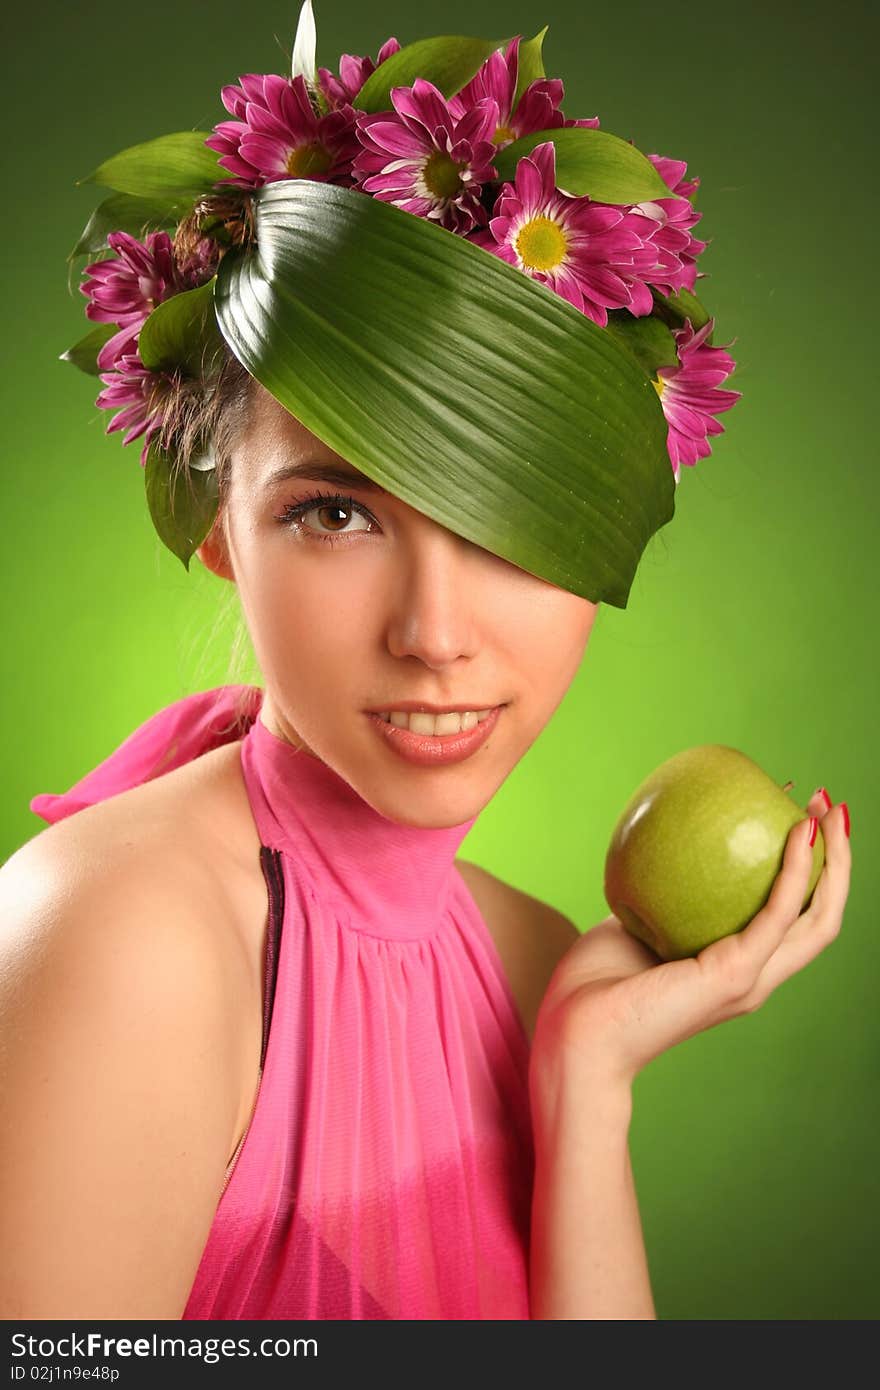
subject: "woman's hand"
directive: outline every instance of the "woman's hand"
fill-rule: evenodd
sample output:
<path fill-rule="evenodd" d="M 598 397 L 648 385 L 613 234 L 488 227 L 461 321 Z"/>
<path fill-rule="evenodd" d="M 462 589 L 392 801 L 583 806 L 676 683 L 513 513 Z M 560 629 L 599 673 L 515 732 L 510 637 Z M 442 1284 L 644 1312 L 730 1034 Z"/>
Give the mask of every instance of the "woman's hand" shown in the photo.
<path fill-rule="evenodd" d="M 584 934 L 559 961 L 540 1006 L 532 1045 L 532 1065 L 537 1073 L 549 1064 L 551 1076 L 561 1063 L 607 1082 L 628 1084 L 656 1056 L 697 1033 L 741 1014 L 754 1012 L 780 984 L 812 961 L 839 933 L 849 889 L 851 856 L 842 806 L 829 807 L 819 791 L 808 803 L 807 812 L 819 819 L 825 842 L 826 861 L 807 910 L 800 914 L 810 875 L 809 820 L 798 823 L 788 835 L 783 863 L 766 904 L 743 930 L 713 943 L 692 958 L 666 962 L 625 930 L 614 916 Z"/>

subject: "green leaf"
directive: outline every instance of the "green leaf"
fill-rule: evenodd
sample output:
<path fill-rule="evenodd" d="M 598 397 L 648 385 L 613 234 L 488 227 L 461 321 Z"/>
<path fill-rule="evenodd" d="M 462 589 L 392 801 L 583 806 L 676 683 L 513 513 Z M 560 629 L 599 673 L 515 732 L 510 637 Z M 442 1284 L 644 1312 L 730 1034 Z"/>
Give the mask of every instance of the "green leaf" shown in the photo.
<path fill-rule="evenodd" d="M 69 262 L 82 255 L 96 254 L 105 249 L 108 234 L 121 230 L 141 239 L 147 231 L 174 227 L 190 209 L 192 202 L 170 196 L 149 198 L 117 193 L 107 198 L 94 210 L 76 244 L 68 256 Z"/>
<path fill-rule="evenodd" d="M 188 572 L 190 559 L 212 529 L 219 505 L 216 468 L 209 454 L 191 461 L 188 468 L 183 467 L 174 455 L 161 449 L 154 440 L 148 452 L 145 469 L 145 484 L 148 506 L 154 526 L 161 540 L 182 562 Z"/>
<path fill-rule="evenodd" d="M 118 330 L 118 325 L 110 323 L 102 323 L 97 325 L 74 345 L 59 356 L 59 360 L 69 362 L 87 374 L 94 376 L 101 375 L 96 360 L 99 351 L 104 345 Z"/>
<path fill-rule="evenodd" d="M 635 317 L 627 310 L 609 311 L 608 328 L 629 350 L 652 379 L 656 376 L 659 366 L 679 366 L 674 337 L 668 326 L 654 315 Z"/>
<path fill-rule="evenodd" d="M 695 331 L 702 327 L 711 316 L 696 296 L 684 289 L 672 296 L 665 296 L 655 289 L 652 293 L 655 301 L 655 312 L 674 328 L 682 327 L 686 319 L 690 320 Z M 709 335 L 706 341 L 710 346 L 714 333 Z"/>
<path fill-rule="evenodd" d="M 529 41 L 519 43 L 518 62 L 517 83 L 511 109 L 513 113 L 524 90 L 533 82 L 545 78 L 545 72 L 542 55 L 542 44 L 549 27 L 545 25 L 543 29 Z"/>
<path fill-rule="evenodd" d="M 666 447 L 667 428 L 657 393 L 628 350 L 560 296 L 465 238 L 355 189 L 298 179 L 267 184 L 255 196 L 256 244 L 225 255 L 218 272 L 214 303 L 222 334 L 246 369 L 316 436 L 387 490 L 452 531 L 533 574 L 585 598 L 623 607 L 647 539 L 673 516 L 675 482 Z"/>
<path fill-rule="evenodd" d="M 517 161 L 543 142 L 552 141 L 556 150 L 556 183 L 560 190 L 572 196 L 589 196 L 599 202 L 628 205 L 671 195 L 669 189 L 647 157 L 626 141 L 605 131 L 584 127 L 562 127 L 556 129 L 532 133 L 509 144 L 495 155 L 493 161 L 500 179 L 514 181 Z"/>
<path fill-rule="evenodd" d="M 201 287 L 176 294 L 157 305 L 145 321 L 138 336 L 138 353 L 145 367 L 153 371 L 181 369 L 189 376 L 198 378 L 209 374 L 222 350 L 223 341 L 218 329 L 214 312 L 214 277 Z"/>
<path fill-rule="evenodd" d="M 391 109 L 391 89 L 396 86 L 412 86 L 418 76 L 430 81 L 448 98 L 466 85 L 493 51 L 506 45 L 509 40 L 495 41 L 459 36 L 439 36 L 416 41 L 403 47 L 380 64 L 359 90 L 353 102 L 354 107 L 371 113 Z"/>
<path fill-rule="evenodd" d="M 209 132 L 187 131 L 160 137 L 125 149 L 103 163 L 78 183 L 94 182 L 120 192 L 146 198 L 196 197 L 200 193 L 210 190 L 217 181 L 227 177 L 227 172 L 220 166 L 218 154 L 204 146 Z"/>
<path fill-rule="evenodd" d="M 315 82 L 308 84 L 309 92 L 317 106 L 319 117 L 328 114 L 332 108 L 327 97 L 319 83 Z"/>

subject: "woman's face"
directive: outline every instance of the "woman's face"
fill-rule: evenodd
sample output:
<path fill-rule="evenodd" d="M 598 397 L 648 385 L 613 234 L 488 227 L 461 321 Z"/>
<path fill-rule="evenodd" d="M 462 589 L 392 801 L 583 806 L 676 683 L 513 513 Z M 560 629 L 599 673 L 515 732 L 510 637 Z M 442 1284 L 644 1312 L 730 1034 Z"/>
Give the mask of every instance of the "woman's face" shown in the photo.
<path fill-rule="evenodd" d="M 261 718 L 272 732 L 313 754 L 336 770 L 376 811 L 400 823 L 426 827 L 452 826 L 479 813 L 543 729 L 573 681 L 599 606 L 540 579 L 460 537 L 372 483 L 291 416 L 265 389 L 255 388 L 249 420 L 234 451 L 229 504 L 198 554 L 205 564 L 236 583 L 265 688 Z M 426 766 L 413 764 L 397 754 L 367 711 L 397 711 L 404 701 L 480 711 L 504 705 L 488 739 L 462 761 Z M 290 519 L 278 518 L 317 492 L 326 494 Z M 293 468 L 303 473 L 272 481 L 276 473 Z M 327 468 L 345 474 L 334 479 L 319 476 Z"/>

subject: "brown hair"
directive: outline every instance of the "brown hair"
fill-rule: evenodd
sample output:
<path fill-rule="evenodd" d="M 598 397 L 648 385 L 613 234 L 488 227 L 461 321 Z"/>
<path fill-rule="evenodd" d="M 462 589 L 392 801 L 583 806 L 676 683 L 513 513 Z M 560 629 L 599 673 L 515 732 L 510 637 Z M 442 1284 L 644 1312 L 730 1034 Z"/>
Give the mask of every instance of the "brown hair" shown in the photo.
<path fill-rule="evenodd" d="M 231 488 L 233 451 L 248 422 L 255 386 L 254 379 L 229 349 L 225 348 L 222 364 L 208 388 L 201 393 L 198 408 L 186 414 L 176 438 L 176 452 L 179 465 L 185 469 L 190 459 L 208 443 L 213 451 L 217 473 L 219 504 L 215 525 L 222 526 Z M 254 716 L 250 686 L 261 683 L 246 622 L 242 613 L 237 586 L 230 583 L 208 634 L 198 633 L 202 648 L 198 672 L 215 651 L 217 633 L 233 619 L 233 636 L 223 684 L 243 685 L 243 689 L 237 700 L 232 733 L 242 737 Z M 201 689 L 205 681 L 196 674 L 196 686 Z"/>
<path fill-rule="evenodd" d="M 231 481 L 231 459 L 234 448 L 247 424 L 255 383 L 254 379 L 224 344 L 222 365 L 212 379 L 210 387 L 202 392 L 199 409 L 186 422 L 178 437 L 178 455 L 184 466 L 195 451 L 206 441 L 212 445 L 216 463 L 220 507 L 219 516 L 227 503 Z"/>

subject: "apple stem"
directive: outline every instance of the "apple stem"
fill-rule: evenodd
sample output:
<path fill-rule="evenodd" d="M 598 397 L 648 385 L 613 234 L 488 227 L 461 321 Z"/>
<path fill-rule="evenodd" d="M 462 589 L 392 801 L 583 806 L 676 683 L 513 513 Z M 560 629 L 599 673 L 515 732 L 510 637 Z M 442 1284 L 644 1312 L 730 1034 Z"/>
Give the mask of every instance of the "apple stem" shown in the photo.
<path fill-rule="evenodd" d="M 788 781 L 782 788 L 783 791 L 786 792 L 790 791 L 794 786 L 796 784 L 792 781 Z"/>

